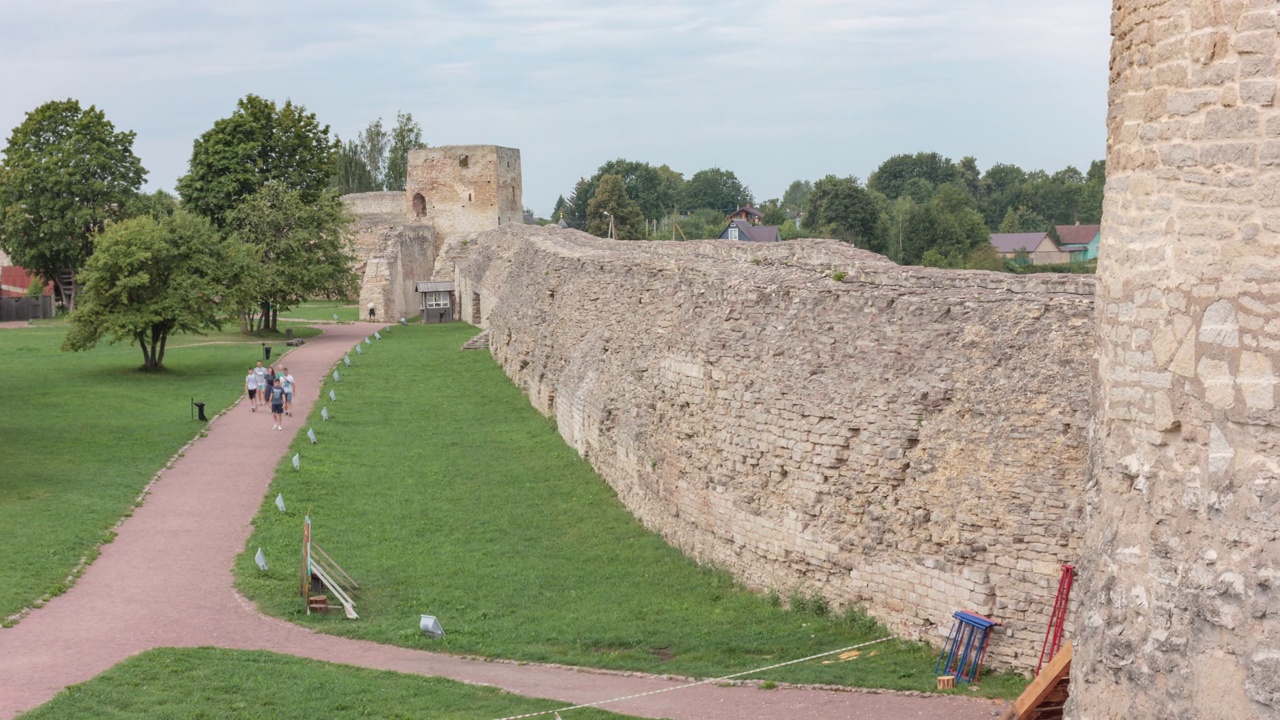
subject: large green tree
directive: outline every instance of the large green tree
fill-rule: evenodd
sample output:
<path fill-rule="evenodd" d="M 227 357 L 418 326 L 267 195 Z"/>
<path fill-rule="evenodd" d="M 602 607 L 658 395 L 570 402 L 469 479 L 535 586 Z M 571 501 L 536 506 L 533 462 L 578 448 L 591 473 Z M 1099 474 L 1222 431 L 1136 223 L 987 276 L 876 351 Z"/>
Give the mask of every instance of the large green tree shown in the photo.
<path fill-rule="evenodd" d="M 344 142 L 339 139 L 335 163 L 335 172 L 330 187 L 340 194 L 372 192 L 383 190 L 380 182 L 375 179 L 368 165 L 362 156 L 362 148 L 357 140 L 349 140 Z"/>
<path fill-rule="evenodd" d="M 678 194 L 683 180 L 682 176 L 665 165 L 658 167 L 651 166 L 647 163 L 620 158 L 603 163 L 590 178 L 581 179 L 576 186 L 566 209 L 566 222 L 572 226 L 582 228 L 586 227 L 588 220 L 588 206 L 598 189 L 601 179 L 606 175 L 615 175 L 622 179 L 627 195 L 638 204 L 644 219 L 653 220 L 664 217 L 676 207 Z"/>
<path fill-rule="evenodd" d="M 110 226 L 95 239 L 95 251 L 86 265 L 80 303 L 70 315 L 71 327 L 62 347 L 67 350 L 86 350 L 95 346 L 104 335 L 113 342 L 128 341 L 140 346 L 145 371 L 162 368 L 168 336 L 177 332 L 199 333 L 218 328 L 234 305 L 235 285 L 252 266 L 243 246 L 223 237 L 205 218 L 180 210 L 169 215 L 136 217 Z"/>
<path fill-rule="evenodd" d="M 606 174 L 601 179 L 587 209 L 587 232 L 602 237 L 608 237 L 611 217 L 614 228 L 614 238 L 622 240 L 638 240 L 644 238 L 645 219 L 639 205 L 627 194 L 623 180 L 619 175 Z"/>
<path fill-rule="evenodd" d="M 684 185 L 681 190 L 681 210 L 688 211 L 703 208 L 710 208 L 727 215 L 738 208 L 753 204 L 753 198 L 749 189 L 743 185 L 732 171 L 715 168 L 710 168 L 696 172 Z"/>
<path fill-rule="evenodd" d="M 231 116 L 219 120 L 195 142 L 187 174 L 178 179 L 177 189 L 185 207 L 209 218 L 220 227 L 226 226 L 228 215 L 239 202 L 255 193 L 266 184 L 274 182 L 299 193 L 304 202 L 311 203 L 318 200 L 334 176 L 338 143 L 329 136 L 329 126 L 320 124 L 313 113 L 289 101 L 278 107 L 274 101 L 250 94 L 240 100 Z"/>
<path fill-rule="evenodd" d="M 912 155 L 901 154 L 893 156 L 883 162 L 868 178 L 867 187 L 880 193 L 892 200 L 901 196 L 908 181 L 917 178 L 924 180 L 934 187 L 958 179 L 959 175 L 956 165 L 948 158 L 934 152 L 922 152 Z"/>
<path fill-rule="evenodd" d="M 233 238 L 250 248 L 257 262 L 257 269 L 247 277 L 246 303 L 239 308 L 246 329 L 277 328 L 278 313 L 313 297 L 350 297 L 358 290 L 358 279 L 355 274 L 350 225 L 353 219 L 336 195 L 328 193 L 309 203 L 302 192 L 277 182 L 264 184 L 255 194 L 242 200 L 228 215 L 228 226 Z"/>
<path fill-rule="evenodd" d="M 405 189 L 407 181 L 407 161 L 409 151 L 427 147 L 422 138 L 422 132 L 419 123 L 414 120 L 411 113 L 397 113 L 397 125 L 392 129 L 385 164 L 385 171 L 382 178 L 383 188 L 388 191 L 400 191 Z"/>
<path fill-rule="evenodd" d="M 806 227 L 812 232 L 849 242 L 865 249 L 879 249 L 883 234 L 880 230 L 880 212 L 871 194 L 853 176 L 842 178 L 829 175 L 813 184 L 813 188 L 807 199 L 804 214 Z"/>
<path fill-rule="evenodd" d="M 118 131 L 94 105 L 83 110 L 77 100 L 51 101 L 31 111 L 9 137 L 0 166 L 0 247 L 18 264 L 44 280 L 53 282 L 61 304 L 69 311 L 75 309 L 80 270 L 93 252 L 92 237 L 110 221 L 124 216 L 128 204 L 134 199 L 146 173 L 132 149 L 135 133 Z"/>
<path fill-rule="evenodd" d="M 803 211 L 809 195 L 813 189 L 813 183 L 809 181 L 794 180 L 788 187 L 784 193 L 780 205 L 785 210 L 789 210 L 793 212 L 799 212 Z"/>

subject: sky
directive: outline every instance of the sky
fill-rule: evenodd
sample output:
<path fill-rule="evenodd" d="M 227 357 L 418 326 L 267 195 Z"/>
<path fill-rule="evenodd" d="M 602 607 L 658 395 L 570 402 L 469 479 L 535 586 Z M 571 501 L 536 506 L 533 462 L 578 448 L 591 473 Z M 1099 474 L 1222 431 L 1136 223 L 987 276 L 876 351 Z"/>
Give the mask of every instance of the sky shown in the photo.
<path fill-rule="evenodd" d="M 972 154 L 983 169 L 1000 162 L 1053 172 L 1071 164 L 1082 170 L 1104 156 L 1110 0 L 496 0 L 328 1 L 225 0 L 206 4 L 166 0 L 0 0 L 0 132 L 6 140 L 27 113 L 49 100 L 75 99 L 103 110 L 118 129 L 136 132 L 134 150 L 148 170 L 147 189 L 171 190 L 188 165 L 193 142 L 248 93 L 303 105 L 342 138 L 351 138 L 376 118 L 393 125 L 397 112 L 411 112 L 429 145 L 494 144 L 521 150 L 524 204 L 545 217 L 560 195 L 608 160 L 620 158 L 668 165 L 686 176 L 710 167 L 732 170 L 758 200 L 779 197 L 793 180 L 852 175 L 863 180 L 891 155 L 933 150 L 955 160 Z"/>

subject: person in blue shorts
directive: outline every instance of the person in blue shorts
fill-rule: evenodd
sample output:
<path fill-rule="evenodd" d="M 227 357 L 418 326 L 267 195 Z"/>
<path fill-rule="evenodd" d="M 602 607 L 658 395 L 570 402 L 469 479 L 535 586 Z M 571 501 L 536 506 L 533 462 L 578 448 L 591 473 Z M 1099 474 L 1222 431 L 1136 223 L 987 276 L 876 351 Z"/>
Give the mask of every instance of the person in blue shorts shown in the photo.
<path fill-rule="evenodd" d="M 273 429 L 278 430 L 283 430 L 282 426 L 284 409 L 284 393 L 281 380 L 277 379 L 274 384 L 270 389 L 269 395 L 271 407 L 271 411 L 274 423 Z"/>

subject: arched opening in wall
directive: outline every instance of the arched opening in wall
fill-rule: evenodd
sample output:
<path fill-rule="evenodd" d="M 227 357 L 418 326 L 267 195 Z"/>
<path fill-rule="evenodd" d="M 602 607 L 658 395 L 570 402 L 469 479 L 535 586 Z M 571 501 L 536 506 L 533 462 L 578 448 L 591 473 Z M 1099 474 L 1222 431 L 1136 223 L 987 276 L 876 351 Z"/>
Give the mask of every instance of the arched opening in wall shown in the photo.
<path fill-rule="evenodd" d="M 416 193 L 413 197 L 412 202 L 413 212 L 415 216 L 420 218 L 424 216 L 426 212 L 426 204 L 425 197 L 420 193 Z"/>

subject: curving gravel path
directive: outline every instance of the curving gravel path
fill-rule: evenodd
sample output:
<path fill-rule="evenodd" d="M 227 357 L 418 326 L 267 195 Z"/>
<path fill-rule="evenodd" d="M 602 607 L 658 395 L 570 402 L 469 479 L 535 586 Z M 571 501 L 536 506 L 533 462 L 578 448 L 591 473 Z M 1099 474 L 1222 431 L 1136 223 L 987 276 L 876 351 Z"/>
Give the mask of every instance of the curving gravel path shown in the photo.
<path fill-rule="evenodd" d="M 116 538 L 68 592 L 31 613 L 12 628 L 0 630 L 0 719 L 12 718 L 43 703 L 68 685 L 86 681 L 135 653 L 162 646 L 204 646 L 264 650 L 351 665 L 449 678 L 467 683 L 493 685 L 522 695 L 562 700 L 568 706 L 675 687 L 683 683 L 655 676 L 618 674 L 561 667 L 488 662 L 329 636 L 262 615 L 233 589 L 231 566 L 250 535 L 251 524 L 279 461 L 318 397 L 319 381 L 350 347 L 383 324 L 326 325 L 324 334 L 287 354 L 287 364 L 300 382 L 294 417 L 284 418 L 288 432 L 270 432 L 270 414 L 251 411 L 243 400 L 209 425 L 207 437 L 198 440 L 155 482 L 145 502 L 120 527 Z M 926 697 L 782 687 L 774 690 L 706 685 L 612 703 L 605 709 L 645 717 L 710 720 L 875 718 L 986 719 L 998 714 L 1002 703 L 958 697 Z"/>

